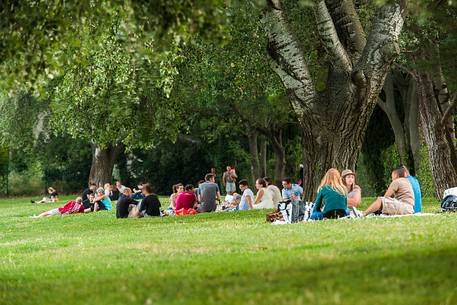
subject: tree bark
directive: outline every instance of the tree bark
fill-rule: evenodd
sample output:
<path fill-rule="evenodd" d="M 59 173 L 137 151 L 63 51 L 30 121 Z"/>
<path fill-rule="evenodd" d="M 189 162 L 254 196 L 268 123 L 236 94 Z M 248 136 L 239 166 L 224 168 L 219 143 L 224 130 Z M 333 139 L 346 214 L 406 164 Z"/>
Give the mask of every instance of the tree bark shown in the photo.
<path fill-rule="evenodd" d="M 259 146 L 260 148 L 260 153 L 259 157 L 260 165 L 260 169 L 259 173 L 260 175 L 256 178 L 262 178 L 266 176 L 267 168 L 267 142 L 265 137 L 264 136 L 260 136 Z"/>
<path fill-rule="evenodd" d="M 92 163 L 89 177 L 89 181 L 97 184 L 98 186 L 102 186 L 106 183 L 111 183 L 112 179 L 112 175 L 115 162 L 120 153 L 124 150 L 124 145 L 118 144 L 113 146 L 111 145 L 106 148 L 100 148 L 99 146 L 95 146 L 93 153 Z"/>
<path fill-rule="evenodd" d="M 434 93 L 434 88 L 431 74 L 417 72 L 416 76 L 418 84 L 418 94 L 421 124 L 428 150 L 432 172 L 434 180 L 436 194 L 437 198 L 441 198 L 445 189 L 457 186 L 457 154 L 450 131 L 446 128 L 446 124 L 442 124 L 441 120 L 443 115 L 439 106 L 440 102 Z"/>
<path fill-rule="evenodd" d="M 319 93 L 315 90 L 303 53 L 288 26 L 280 0 L 268 0 L 265 16 L 268 34 L 268 52 L 271 58 L 271 67 L 277 73 L 288 92 L 290 101 L 303 130 L 305 178 L 304 185 L 305 197 L 308 201 L 314 199 L 318 182 L 329 168 L 335 167 L 341 170 L 347 168 L 354 169 L 361 149 L 363 136 L 376 103 L 386 75 L 399 52 L 398 39 L 403 23 L 403 9 L 397 4 L 387 4 L 379 8 L 372 23 L 372 30 L 366 40 L 352 2 L 348 1 L 332 1 L 320 2 L 316 12 L 317 29 L 328 52 L 337 57 L 330 65 L 326 91 Z M 332 20 L 327 17 L 329 13 Z"/>
<path fill-rule="evenodd" d="M 251 130 L 248 134 L 248 139 L 249 149 L 251 157 L 251 167 L 252 179 L 254 182 L 257 178 L 261 177 L 260 174 L 261 174 L 259 157 L 258 146 L 258 132 L 255 130 Z"/>

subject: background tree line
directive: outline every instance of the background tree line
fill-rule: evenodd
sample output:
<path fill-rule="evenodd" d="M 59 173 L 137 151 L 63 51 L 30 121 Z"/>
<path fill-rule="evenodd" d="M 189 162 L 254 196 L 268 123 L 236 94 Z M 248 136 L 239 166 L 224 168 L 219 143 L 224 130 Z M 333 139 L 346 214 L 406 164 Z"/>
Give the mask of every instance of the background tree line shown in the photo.
<path fill-rule="evenodd" d="M 298 177 L 299 164 L 305 164 L 306 196 L 313 197 L 318 179 L 329 166 L 356 169 L 365 194 L 377 194 L 386 187 L 389 168 L 400 163 L 407 164 L 418 176 L 428 195 L 440 195 L 445 188 L 457 185 L 457 161 L 454 125 L 456 49 L 456 11 L 452 4 L 439 1 L 377 2 L 355 1 L 224 1 L 220 0 L 174 1 L 86 1 L 70 2 L 24 1 L 20 3 L 6 1 L 1 4 L 0 63 L 1 150 L 0 159 L 4 190 L 8 184 L 12 193 L 35 193 L 51 183 L 64 192 L 78 192 L 89 180 L 101 183 L 117 178 L 133 185 L 139 180 L 149 180 L 159 193 L 168 193 L 172 184 L 179 182 L 197 183 L 213 166 L 220 175 L 227 164 L 236 166 L 240 176 L 252 179 L 265 175 L 272 176 L 278 182 L 284 176 Z"/>

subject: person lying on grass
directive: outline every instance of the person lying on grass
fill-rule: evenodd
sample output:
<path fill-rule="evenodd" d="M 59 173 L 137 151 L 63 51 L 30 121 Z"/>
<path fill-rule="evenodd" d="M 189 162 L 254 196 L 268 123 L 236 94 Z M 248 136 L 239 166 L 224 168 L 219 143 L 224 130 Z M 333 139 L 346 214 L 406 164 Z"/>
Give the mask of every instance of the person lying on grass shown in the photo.
<path fill-rule="evenodd" d="M 406 171 L 403 166 L 393 170 L 391 174 L 392 182 L 383 197 L 379 197 L 363 212 L 363 216 L 366 216 L 372 213 L 381 213 L 387 215 L 405 215 L 414 213 L 414 205 L 415 201 L 414 194 L 411 184 L 406 177 Z"/>
<path fill-rule="evenodd" d="M 331 168 L 325 174 L 318 188 L 318 192 L 311 218 L 313 220 L 320 220 L 326 218 L 335 218 L 347 216 L 350 213 L 347 209 L 347 192 L 346 188 L 343 184 L 339 171 L 337 169 Z"/>
<path fill-rule="evenodd" d="M 49 187 L 47 191 L 48 191 L 48 195 L 47 197 L 43 197 L 41 201 L 36 202 L 33 200 L 31 200 L 31 203 L 35 204 L 46 203 L 53 203 L 58 201 L 58 195 L 56 191 L 53 187 Z"/>
<path fill-rule="evenodd" d="M 31 217 L 36 218 L 40 218 L 53 216 L 70 214 L 83 213 L 87 213 L 92 212 L 90 208 L 85 209 L 81 197 L 77 197 L 76 200 L 67 202 L 64 206 L 47 211 L 44 212 L 38 215 L 34 215 Z"/>

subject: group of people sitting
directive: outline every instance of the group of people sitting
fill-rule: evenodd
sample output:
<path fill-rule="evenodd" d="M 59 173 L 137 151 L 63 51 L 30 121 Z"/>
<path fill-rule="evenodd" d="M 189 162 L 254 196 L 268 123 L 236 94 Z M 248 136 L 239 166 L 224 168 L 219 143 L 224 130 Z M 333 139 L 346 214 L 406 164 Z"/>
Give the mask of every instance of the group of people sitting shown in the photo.
<path fill-rule="evenodd" d="M 215 174 L 210 173 L 205 176 L 205 180 L 200 181 L 197 188 L 190 184 L 185 186 L 180 183 L 173 186 L 173 193 L 170 197 L 170 206 L 161 212 L 161 204 L 157 195 L 153 193 L 151 184 L 138 183 L 138 189 L 130 189 L 117 180 L 115 187 L 108 183 L 102 188 L 93 183 L 83 192 L 82 196 L 68 202 L 62 207 L 50 210 L 33 217 L 42 217 L 78 213 L 87 213 L 105 210 L 109 211 L 113 209 L 112 200 L 116 199 L 113 193 L 113 187 L 119 191 L 116 207 L 116 218 L 132 218 L 156 216 L 179 215 L 212 212 L 218 209 L 230 211 L 257 209 L 270 209 L 277 208 L 280 202 L 289 201 L 301 201 L 303 194 L 303 188 L 297 184 L 292 183 L 291 179 L 287 178 L 282 179 L 282 190 L 272 183 L 271 179 L 267 177 L 257 179 L 255 185 L 257 192 L 255 196 L 249 185 L 247 180 L 243 179 L 237 183 L 242 194 L 237 194 L 233 183 L 237 180 L 234 176 L 222 179 L 230 183 L 225 200 L 221 205 L 221 195 Z M 332 168 L 327 171 L 320 183 L 310 219 L 316 220 L 348 216 L 352 212 L 357 217 L 362 217 L 373 213 L 377 214 L 398 215 L 410 214 L 421 211 L 421 195 L 418 180 L 410 175 L 406 167 L 401 166 L 392 171 L 392 182 L 383 196 L 376 199 L 363 213 L 357 210 L 361 202 L 362 190 L 355 182 L 355 173 L 347 169 L 341 173 L 336 169 Z M 56 191 L 51 188 L 47 191 L 52 195 L 53 200 L 58 197 Z"/>
<path fill-rule="evenodd" d="M 361 201 L 361 188 L 355 184 L 355 174 L 349 170 L 344 170 L 341 175 L 338 170 L 333 168 L 328 170 L 322 180 L 318 188 L 318 193 L 315 201 L 313 210 L 310 218 L 313 220 L 318 220 L 326 218 L 336 218 L 349 216 L 352 210 L 354 217 L 364 217 L 372 214 L 395 215 L 406 215 L 421 212 L 422 206 L 421 193 L 420 186 L 416 178 L 410 175 L 408 169 L 404 166 L 400 166 L 392 171 L 391 176 L 392 181 L 383 196 L 379 197 L 363 212 L 356 210 Z"/>

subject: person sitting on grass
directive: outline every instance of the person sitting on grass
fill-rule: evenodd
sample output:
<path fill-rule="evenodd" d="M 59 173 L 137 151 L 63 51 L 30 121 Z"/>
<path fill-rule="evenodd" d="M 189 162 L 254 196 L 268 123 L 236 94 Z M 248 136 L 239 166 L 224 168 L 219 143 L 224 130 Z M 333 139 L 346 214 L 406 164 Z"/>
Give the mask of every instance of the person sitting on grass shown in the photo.
<path fill-rule="evenodd" d="M 199 199 L 198 197 L 199 202 L 198 211 L 200 213 L 208 212 L 212 212 L 216 210 L 217 206 L 216 201 L 220 202 L 220 193 L 218 185 L 215 182 L 215 177 L 213 173 L 209 173 L 205 175 L 205 182 L 199 185 Z"/>
<path fill-rule="evenodd" d="M 116 218 L 127 218 L 129 214 L 129 209 L 130 205 L 137 206 L 138 202 L 134 200 L 131 196 L 132 196 L 132 190 L 128 187 L 124 189 L 123 197 L 119 199 L 116 204 Z"/>
<path fill-rule="evenodd" d="M 334 218 L 343 217 L 349 214 L 347 208 L 347 192 L 346 188 L 343 184 L 339 171 L 335 168 L 331 168 L 325 174 L 318 188 L 318 192 L 311 217 L 312 220 L 320 220 L 326 218 Z"/>
<path fill-rule="evenodd" d="M 400 167 L 393 170 L 391 176 L 392 181 L 383 197 L 379 197 L 364 211 L 362 216 L 366 216 L 372 213 L 379 212 L 386 215 L 402 215 L 413 214 L 415 201 L 414 193 L 410 182 L 405 178 L 406 172 L 404 167 Z"/>
<path fill-rule="evenodd" d="M 62 215 L 81 213 L 87 213 L 91 212 L 91 208 L 85 209 L 81 197 L 77 197 L 74 201 L 70 201 L 65 204 L 64 206 L 47 211 L 44 212 L 38 215 L 31 216 L 34 218 L 40 218 L 53 216 Z"/>
<path fill-rule="evenodd" d="M 140 200 L 144 199 L 144 194 L 143 196 L 142 190 L 144 183 L 145 182 L 140 181 L 137 185 L 138 188 L 136 190 L 134 187 L 133 191 L 132 196 L 131 194 L 132 199 L 136 200 Z"/>
<path fill-rule="evenodd" d="M 274 208 L 274 206 L 271 193 L 267 190 L 267 185 L 266 181 L 262 178 L 260 178 L 256 180 L 256 187 L 258 191 L 254 203 L 253 208 L 256 209 L 267 209 Z"/>
<path fill-rule="evenodd" d="M 43 197 L 40 201 L 36 202 L 33 200 L 31 200 L 31 203 L 35 204 L 46 203 L 53 203 L 58 201 L 58 195 L 56 191 L 53 187 L 50 187 L 47 189 L 48 195 L 47 197 Z"/>
<path fill-rule="evenodd" d="M 222 210 L 228 211 L 232 211 L 237 210 L 239 205 L 241 202 L 241 195 L 236 193 L 233 193 L 233 194 L 231 197 L 230 201 L 226 201 L 223 203 Z"/>
<path fill-rule="evenodd" d="M 281 191 L 280 190 L 277 186 L 273 184 L 271 178 L 267 177 L 262 178 L 264 179 L 267 184 L 267 191 L 269 191 L 271 195 L 274 207 L 277 207 L 279 203 L 282 199 Z"/>
<path fill-rule="evenodd" d="M 355 173 L 348 169 L 342 171 L 342 181 L 347 190 L 348 194 L 347 195 L 347 202 L 348 208 L 357 207 L 360 205 L 361 201 L 361 188 L 357 185 L 355 183 Z"/>
<path fill-rule="evenodd" d="M 173 185 L 172 189 L 173 193 L 170 196 L 170 205 L 168 209 L 171 209 L 176 210 L 176 200 L 180 193 L 184 192 L 184 187 L 182 183 L 178 183 L 178 184 Z"/>
<path fill-rule="evenodd" d="M 131 218 L 152 217 L 153 216 L 161 216 L 160 209 L 161 205 L 157 195 L 153 193 L 151 185 L 147 183 L 143 185 L 142 193 L 143 193 L 145 197 L 138 206 L 129 206 L 129 213 L 128 217 Z"/>
<path fill-rule="evenodd" d="M 282 199 L 285 201 L 289 200 L 293 201 L 296 200 L 300 200 L 300 199 L 303 194 L 303 188 L 297 184 L 292 184 L 291 179 L 289 178 L 286 178 L 282 179 L 282 187 L 283 185 L 282 194 Z"/>
<path fill-rule="evenodd" d="M 410 183 L 412 187 L 414 195 L 414 202 L 415 200 L 414 207 L 414 213 L 420 213 L 422 210 L 422 197 L 421 190 L 419 182 L 415 176 L 412 176 L 406 166 L 402 165 L 400 166 L 403 167 L 405 171 L 405 176 L 404 176 Z"/>
<path fill-rule="evenodd" d="M 197 200 L 194 192 L 194 188 L 193 185 L 189 184 L 185 186 L 185 191 L 178 194 L 177 198 L 176 199 L 176 210 L 185 209 L 192 209 L 190 208 L 196 209 L 197 207 Z"/>
<path fill-rule="evenodd" d="M 242 192 L 240 203 L 238 206 L 238 210 L 246 210 L 253 209 L 254 199 L 254 195 L 252 191 L 249 187 L 247 179 L 243 179 L 239 181 L 239 187 Z"/>
<path fill-rule="evenodd" d="M 106 210 L 109 211 L 112 209 L 112 205 L 111 201 L 109 197 L 105 195 L 105 192 L 103 188 L 98 188 L 94 199 L 95 203 L 94 204 L 94 211 Z"/>

